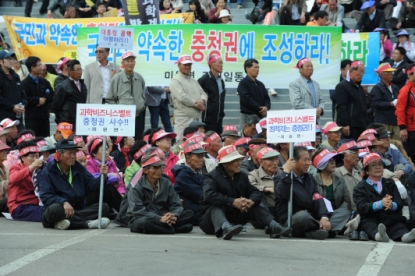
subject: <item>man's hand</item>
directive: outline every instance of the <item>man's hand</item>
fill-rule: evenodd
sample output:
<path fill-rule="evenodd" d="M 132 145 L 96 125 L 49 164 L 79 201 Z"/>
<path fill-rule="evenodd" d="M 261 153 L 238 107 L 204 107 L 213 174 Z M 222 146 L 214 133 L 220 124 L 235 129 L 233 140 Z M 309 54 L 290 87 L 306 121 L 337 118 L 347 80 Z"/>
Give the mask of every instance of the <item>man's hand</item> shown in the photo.
<path fill-rule="evenodd" d="M 300 18 L 300 21 L 303 25 L 305 22 L 305 16 L 303 13 Z"/>
<path fill-rule="evenodd" d="M 205 102 L 204 100 L 200 100 L 195 103 L 195 108 L 201 111 L 203 111 L 205 108 Z"/>
<path fill-rule="evenodd" d="M 324 230 L 328 231 L 331 230 L 331 226 L 330 222 L 326 219 L 325 218 L 321 218 L 320 221 L 320 227 Z"/>
<path fill-rule="evenodd" d="M 23 114 L 25 110 L 24 106 L 20 106 L 17 104 L 15 105 L 14 106 L 13 111 L 17 114 L 21 115 L 22 114 Z"/>
<path fill-rule="evenodd" d="M 292 158 L 291 158 L 287 160 L 284 166 L 284 172 L 287 173 L 291 173 L 295 167 L 296 165 L 296 161 Z"/>
<path fill-rule="evenodd" d="M 402 170 L 397 170 L 399 171 L 395 171 L 394 173 L 399 179 L 404 175 L 404 171 Z"/>
<path fill-rule="evenodd" d="M 65 211 L 65 216 L 66 218 L 70 218 L 73 217 L 74 213 L 74 209 L 73 208 L 69 202 L 64 202 L 63 206 Z"/>
<path fill-rule="evenodd" d="M 266 117 L 267 115 L 268 108 L 265 106 L 260 106 L 260 111 L 259 111 L 262 117 Z"/>
<path fill-rule="evenodd" d="M 250 199 L 244 199 L 242 206 L 242 210 L 240 211 L 244 212 L 248 212 L 248 211 L 254 204 L 254 202 Z"/>
<path fill-rule="evenodd" d="M 237 209 L 241 210 L 243 209 L 243 205 L 246 199 L 244 198 L 236 198 L 233 203 L 233 205 L 232 203 L 233 207 L 237 208 Z"/>
<path fill-rule="evenodd" d="M 170 91 L 169 87 L 165 87 L 164 90 L 165 92 L 170 93 Z"/>
<path fill-rule="evenodd" d="M 379 2 L 381 3 L 380 4 L 384 5 L 390 2 L 388 1 L 390 0 L 383 0 Z"/>
<path fill-rule="evenodd" d="M 265 187 L 263 191 L 263 192 L 268 193 L 274 193 L 274 187 Z"/>
<path fill-rule="evenodd" d="M 37 106 L 41 106 L 45 104 L 46 102 L 46 98 L 42 98 L 44 97 L 40 98 L 39 99 L 39 105 Z"/>
<path fill-rule="evenodd" d="M 322 107 L 321 109 L 320 107 L 316 109 L 316 114 L 318 118 L 322 113 L 323 109 L 322 111 Z"/>
<path fill-rule="evenodd" d="M 407 141 L 408 135 L 408 133 L 406 129 L 402 129 L 401 131 L 400 129 L 400 139 L 402 143 L 403 141 L 403 143 Z"/>
<path fill-rule="evenodd" d="M 52 16 L 52 12 L 53 11 L 49 10 L 47 12 L 48 17 L 51 17 Z"/>
<path fill-rule="evenodd" d="M 169 212 L 170 213 L 165 214 L 168 216 L 167 223 L 170 227 L 171 226 L 176 223 L 177 219 L 177 218 L 174 214 Z"/>
<path fill-rule="evenodd" d="M 396 26 L 397 29 L 400 29 L 402 25 L 401 21 L 400 23 L 399 21 Z"/>
<path fill-rule="evenodd" d="M 342 131 L 345 136 L 350 136 L 350 127 L 348 126 L 344 126 L 346 127 L 343 127 Z"/>

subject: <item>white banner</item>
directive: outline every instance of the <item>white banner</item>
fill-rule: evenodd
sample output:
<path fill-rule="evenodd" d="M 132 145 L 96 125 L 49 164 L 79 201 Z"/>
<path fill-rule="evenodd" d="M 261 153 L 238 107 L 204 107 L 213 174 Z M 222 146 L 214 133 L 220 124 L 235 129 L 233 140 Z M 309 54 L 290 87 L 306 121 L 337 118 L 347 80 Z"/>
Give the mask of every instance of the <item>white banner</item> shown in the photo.
<path fill-rule="evenodd" d="M 134 35 L 134 29 L 130 28 L 100 26 L 99 29 L 98 43 L 99 47 L 108 48 L 122 49 L 131 50 L 133 49 Z"/>

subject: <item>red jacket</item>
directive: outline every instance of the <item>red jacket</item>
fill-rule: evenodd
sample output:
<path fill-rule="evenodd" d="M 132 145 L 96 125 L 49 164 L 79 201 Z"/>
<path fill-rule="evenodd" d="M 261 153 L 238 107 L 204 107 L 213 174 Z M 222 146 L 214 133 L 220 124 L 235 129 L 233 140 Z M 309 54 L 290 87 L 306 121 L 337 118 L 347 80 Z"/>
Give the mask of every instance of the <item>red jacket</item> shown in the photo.
<path fill-rule="evenodd" d="M 179 159 L 180 158 L 176 155 L 172 153 L 174 152 L 169 151 L 168 158 L 167 156 L 166 162 L 166 166 L 164 170 L 164 174 L 168 176 L 173 186 L 174 184 L 174 176 L 172 170 L 172 169 L 175 165 Z"/>
<path fill-rule="evenodd" d="M 10 168 L 9 173 L 8 196 L 8 200 L 7 204 L 11 215 L 13 216 L 13 213 L 16 208 L 21 205 L 39 205 L 39 201 L 38 197 L 34 194 L 34 186 L 32 180 L 32 174 L 29 170 L 29 168 L 22 163 L 14 165 Z"/>
<path fill-rule="evenodd" d="M 401 130 L 405 129 L 409 131 L 415 131 L 415 85 L 410 81 L 408 81 L 405 86 L 401 88 L 398 97 L 395 114 L 397 117 L 397 123 Z"/>

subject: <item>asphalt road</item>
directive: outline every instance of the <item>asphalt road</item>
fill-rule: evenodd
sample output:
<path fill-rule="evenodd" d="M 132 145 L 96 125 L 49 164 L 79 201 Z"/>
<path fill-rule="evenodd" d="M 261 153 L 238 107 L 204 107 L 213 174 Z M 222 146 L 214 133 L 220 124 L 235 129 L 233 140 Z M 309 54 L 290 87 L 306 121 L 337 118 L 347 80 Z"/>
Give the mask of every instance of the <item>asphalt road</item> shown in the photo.
<path fill-rule="evenodd" d="M 113 224 L 104 230 L 87 230 L 63 231 L 52 229 L 43 229 L 40 223 L 10 221 L 0 217 L 0 275 L 178 275 L 182 276 L 191 275 L 399 275 L 415 275 L 415 266 L 413 260 L 415 245 L 390 242 L 381 244 L 374 242 L 353 242 L 343 237 L 322 241 L 282 238 L 273 241 L 261 231 L 249 227 L 247 233 L 239 235 L 228 241 L 205 235 L 197 226 L 190 234 L 166 235 L 148 235 L 131 233 L 128 228 L 121 228 Z"/>

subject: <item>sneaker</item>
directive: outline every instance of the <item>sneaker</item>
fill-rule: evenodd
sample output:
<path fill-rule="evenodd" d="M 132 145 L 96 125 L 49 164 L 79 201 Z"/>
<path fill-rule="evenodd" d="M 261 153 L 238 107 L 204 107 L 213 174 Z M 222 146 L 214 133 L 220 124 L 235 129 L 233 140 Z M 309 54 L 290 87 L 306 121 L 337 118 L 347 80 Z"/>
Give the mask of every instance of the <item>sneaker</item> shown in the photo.
<path fill-rule="evenodd" d="M 88 228 L 91 229 L 98 229 L 98 224 L 99 220 L 97 219 L 95 220 L 89 221 L 88 224 Z M 110 224 L 110 220 L 107 218 L 103 217 L 101 220 L 101 228 L 104 229 Z"/>
<path fill-rule="evenodd" d="M 278 95 L 276 91 L 272 88 L 271 87 L 268 91 L 269 94 L 273 96 L 277 96 Z"/>
<path fill-rule="evenodd" d="M 236 91 L 236 95 L 239 95 L 238 91 L 237 93 Z"/>
<path fill-rule="evenodd" d="M 67 230 L 70 226 L 70 221 L 66 219 L 60 221 L 55 223 L 54 226 L 55 229 L 63 230 Z"/>
<path fill-rule="evenodd" d="M 239 4 L 237 6 L 238 10 L 239 9 L 243 8 L 243 6 Z"/>

